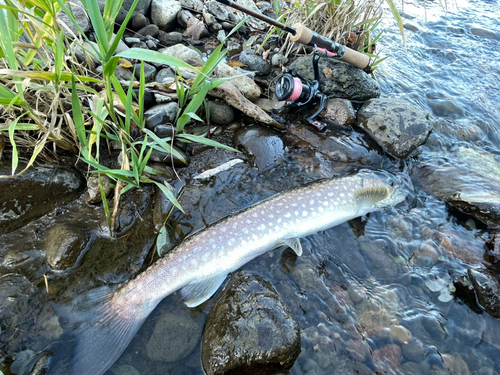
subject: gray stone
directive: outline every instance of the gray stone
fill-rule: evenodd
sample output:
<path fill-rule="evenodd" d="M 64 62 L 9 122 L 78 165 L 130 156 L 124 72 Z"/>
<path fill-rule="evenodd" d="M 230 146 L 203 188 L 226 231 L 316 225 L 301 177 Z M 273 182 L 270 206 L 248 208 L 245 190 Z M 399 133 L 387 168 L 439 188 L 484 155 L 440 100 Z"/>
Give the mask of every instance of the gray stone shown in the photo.
<path fill-rule="evenodd" d="M 209 13 L 216 17 L 219 21 L 229 21 L 228 12 L 225 7 L 225 6 L 216 1 L 206 1 L 205 5 Z"/>
<path fill-rule="evenodd" d="M 468 272 L 469 279 L 474 287 L 478 304 L 490 315 L 495 318 L 500 318 L 500 283 L 498 275 L 494 275 L 489 271 L 482 269 L 469 269 Z"/>
<path fill-rule="evenodd" d="M 281 161 L 284 155 L 284 144 L 278 133 L 270 129 L 258 126 L 251 126 L 242 128 L 236 132 L 233 142 L 239 149 L 244 149 L 249 159 L 250 164 L 262 171 L 269 169 Z"/>
<path fill-rule="evenodd" d="M 60 167 L 48 165 L 32 167 L 22 175 L 14 178 L 0 179 L 0 231 L 0 235 L 11 232 L 42 216 L 57 207 L 63 206 L 76 199 L 81 193 L 85 186 L 85 181 L 82 175 L 73 168 Z M 11 175 L 11 164 L 3 161 L 0 165 L 0 175 Z M 25 165 L 20 165 L 17 171 L 19 172 Z"/>
<path fill-rule="evenodd" d="M 233 121 L 235 116 L 233 108 L 225 103 L 221 102 L 210 101 L 209 104 L 210 121 L 221 125 L 225 125 L 229 124 Z"/>
<path fill-rule="evenodd" d="M 129 82 L 133 80 L 133 72 L 129 69 L 123 67 L 117 64 L 114 75 L 120 81 L 122 81 Z"/>
<path fill-rule="evenodd" d="M 271 61 L 272 66 L 279 67 L 285 65 L 288 61 L 288 59 L 286 57 L 279 53 L 277 53 L 272 56 Z"/>
<path fill-rule="evenodd" d="M 270 375 L 285 372 L 292 367 L 300 351 L 300 336 L 299 327 L 291 311 L 283 302 L 269 283 L 261 277 L 244 272 L 239 272 L 232 277 L 220 295 L 208 317 L 202 342 L 202 364 L 207 375 L 264 374 Z"/>
<path fill-rule="evenodd" d="M 141 29 L 150 24 L 150 22 L 148 18 L 143 14 L 139 13 L 134 13 L 134 14 L 131 19 L 130 24 L 132 30 L 137 31 Z"/>
<path fill-rule="evenodd" d="M 265 61 L 261 56 L 256 54 L 252 49 L 246 49 L 241 53 L 239 58 L 240 62 L 246 65 L 248 69 L 254 71 L 259 75 L 268 75 L 272 69 L 268 62 Z"/>
<path fill-rule="evenodd" d="M 419 29 L 417 25 L 413 23 L 407 22 L 408 23 L 404 23 L 404 25 L 403 25 L 406 30 L 409 30 L 414 32 L 419 31 Z"/>
<path fill-rule="evenodd" d="M 158 125 L 163 124 L 174 123 L 177 113 L 178 107 L 177 103 L 167 103 L 165 104 L 159 104 L 154 106 L 148 110 L 144 114 L 146 126 L 148 129 L 153 130 Z"/>
<path fill-rule="evenodd" d="M 363 71 L 349 64 L 333 59 L 324 58 L 319 60 L 320 91 L 330 96 L 357 101 L 365 101 L 369 99 L 380 97 L 380 90 L 376 81 L 369 75 Z M 300 58 L 293 62 L 289 67 L 305 78 L 312 81 L 314 76 L 312 61 L 312 57 L 309 56 Z"/>
<path fill-rule="evenodd" d="M 158 51 L 170 56 L 174 56 L 179 59 L 193 66 L 203 66 L 204 62 L 200 54 L 196 51 L 182 44 L 178 44 Z"/>
<path fill-rule="evenodd" d="M 91 174 L 87 180 L 87 202 L 92 204 L 99 203 L 102 201 L 101 189 L 99 180 L 99 176 L 96 174 Z M 112 180 L 105 174 L 101 174 L 100 179 L 104 193 L 106 197 L 113 191 L 112 186 L 111 188 Z"/>
<path fill-rule="evenodd" d="M 90 21 L 86 11 L 83 5 L 80 0 L 73 0 L 67 4 L 72 11 L 75 19 L 82 32 L 85 33 L 90 30 Z M 73 38 L 73 35 L 67 32 L 66 27 L 62 26 L 63 24 L 68 27 L 75 36 L 79 36 L 80 32 L 65 13 L 61 11 L 57 16 L 59 24 L 63 27 L 63 31 L 70 37 Z"/>
<path fill-rule="evenodd" d="M 177 20 L 179 24 L 180 25 L 184 28 L 187 28 L 190 20 L 194 18 L 196 18 L 197 19 L 191 11 L 184 9 L 182 11 L 177 14 Z"/>
<path fill-rule="evenodd" d="M 191 9 L 197 12 L 202 12 L 204 5 L 203 1 L 199 0 L 181 0 L 181 2 L 182 6 L 186 8 Z"/>
<path fill-rule="evenodd" d="M 177 32 L 170 32 L 168 33 L 161 30 L 160 30 L 158 35 L 158 39 L 162 45 L 167 45 L 178 44 L 182 42 L 183 41 L 183 37 L 181 33 Z"/>
<path fill-rule="evenodd" d="M 124 41 L 127 45 L 131 46 L 133 45 L 141 42 L 140 38 L 130 37 L 126 37 L 125 39 L 124 37 Z"/>
<path fill-rule="evenodd" d="M 116 375 L 140 375 L 140 372 L 136 369 L 133 366 L 120 364 L 121 365 L 115 365 L 110 368 L 110 371 Z"/>
<path fill-rule="evenodd" d="M 175 75 L 170 68 L 162 68 L 156 75 L 156 81 L 159 83 L 164 83 L 164 82 L 167 78 L 172 79 L 170 78 L 175 78 Z"/>
<path fill-rule="evenodd" d="M 364 130 L 382 147 L 391 155 L 398 158 L 405 158 L 418 147 L 426 142 L 432 130 L 433 126 L 429 113 L 419 108 L 412 105 L 403 99 L 395 98 L 382 98 L 366 101 L 358 112 L 357 120 L 360 127 Z"/>
<path fill-rule="evenodd" d="M 176 22 L 177 14 L 182 10 L 182 6 L 180 2 L 175 0 L 152 0 L 151 7 L 151 16 L 153 23 L 157 25 L 161 30 L 168 31 L 172 29 Z"/>
<path fill-rule="evenodd" d="M 180 158 L 175 155 L 175 153 L 173 157 L 170 153 L 157 150 L 153 150 L 150 157 L 150 161 L 155 162 L 161 163 L 180 168 L 188 166 L 190 161 L 189 155 L 184 152 L 178 148 L 174 146 L 174 150 L 180 155 Z"/>
<path fill-rule="evenodd" d="M 230 81 L 233 85 L 237 87 L 246 98 L 251 100 L 259 98 L 261 93 L 260 87 L 254 82 L 254 80 L 247 75 L 243 75 Z M 215 75 L 220 78 L 237 76 L 246 73 L 242 70 L 236 69 L 231 67 L 223 62 L 219 63 L 214 72 Z"/>
<path fill-rule="evenodd" d="M 146 40 L 146 44 L 149 49 L 153 50 L 157 50 L 157 46 L 156 43 L 151 40 Z"/>
<path fill-rule="evenodd" d="M 144 73 L 145 83 L 153 82 L 155 79 L 155 77 L 157 69 L 153 66 L 149 64 L 145 63 L 144 64 Z M 134 74 L 136 79 L 138 80 L 140 79 L 141 71 L 141 64 L 134 64 L 134 69 L 135 67 Z"/>
<path fill-rule="evenodd" d="M 171 137 L 173 136 L 175 132 L 175 128 L 171 125 L 159 125 L 154 128 L 154 132 L 158 137 L 163 138 Z"/>
<path fill-rule="evenodd" d="M 146 355 L 152 360 L 166 362 L 175 362 L 187 357 L 195 348 L 198 344 L 202 335 L 205 316 L 201 314 L 194 318 L 189 315 L 186 310 L 174 307 L 165 308 L 153 329 L 153 333 L 146 345 Z"/>
<path fill-rule="evenodd" d="M 45 251 L 48 263 L 53 270 L 63 270 L 74 266 L 82 251 L 87 247 L 88 239 L 88 235 L 82 230 L 72 225 L 57 225 L 47 230 L 45 245 Z"/>
<path fill-rule="evenodd" d="M 87 42 L 85 42 L 81 45 L 75 41 L 72 45 L 72 48 L 78 61 L 83 64 L 86 64 L 90 66 L 96 66 L 100 64 L 100 62 L 96 56 L 95 52 L 93 50 L 91 45 Z"/>
<path fill-rule="evenodd" d="M 159 32 L 159 28 L 158 26 L 154 24 L 151 24 L 144 27 L 137 31 L 137 34 L 141 36 L 148 36 L 155 37 L 157 36 Z"/>
<path fill-rule="evenodd" d="M 324 110 L 320 114 L 321 117 L 327 120 L 332 121 L 335 125 L 344 126 L 352 126 L 355 122 L 356 118 L 356 114 L 352 105 L 351 102 L 345 99 L 340 99 L 334 98 L 332 99 L 328 99 Z"/>
<path fill-rule="evenodd" d="M 124 0 L 122 5 L 119 11 L 115 21 L 116 23 L 121 24 L 125 19 L 129 10 L 134 2 L 134 0 Z M 134 13 L 147 14 L 151 4 L 151 0 L 139 0 L 138 4 L 134 10 Z M 98 0 L 99 5 L 101 12 L 103 12 L 106 0 Z"/>
<path fill-rule="evenodd" d="M 500 42 L 500 34 L 495 32 L 494 31 L 485 29 L 481 27 L 472 27 L 470 30 L 473 35 L 483 37 L 489 39 L 495 40 L 499 40 Z"/>

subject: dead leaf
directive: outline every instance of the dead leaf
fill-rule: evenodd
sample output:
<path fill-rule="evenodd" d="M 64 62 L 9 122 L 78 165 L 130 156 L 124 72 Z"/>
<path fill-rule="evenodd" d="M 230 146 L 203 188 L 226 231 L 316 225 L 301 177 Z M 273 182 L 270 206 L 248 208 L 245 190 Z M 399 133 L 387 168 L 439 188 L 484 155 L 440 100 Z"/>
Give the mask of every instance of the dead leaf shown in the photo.
<path fill-rule="evenodd" d="M 263 60 L 267 60 L 267 58 L 270 52 L 270 48 L 269 50 L 263 52 L 262 56 Z"/>
<path fill-rule="evenodd" d="M 205 25 L 204 25 L 203 21 L 200 20 L 194 17 L 189 19 L 186 30 L 183 34 L 183 36 L 185 36 L 194 40 L 199 40 L 201 35 L 205 29 Z"/>
<path fill-rule="evenodd" d="M 332 78 L 333 74 L 332 70 L 328 67 L 326 67 L 323 69 L 323 73 L 325 77 L 325 78 L 329 79 Z"/>
<path fill-rule="evenodd" d="M 130 61 L 129 61 L 123 58 L 119 58 L 118 63 L 121 67 L 128 69 L 134 66 L 133 65 Z"/>
<path fill-rule="evenodd" d="M 246 65 L 238 61 L 229 61 L 228 64 L 229 66 L 234 67 L 241 67 L 246 66 Z"/>

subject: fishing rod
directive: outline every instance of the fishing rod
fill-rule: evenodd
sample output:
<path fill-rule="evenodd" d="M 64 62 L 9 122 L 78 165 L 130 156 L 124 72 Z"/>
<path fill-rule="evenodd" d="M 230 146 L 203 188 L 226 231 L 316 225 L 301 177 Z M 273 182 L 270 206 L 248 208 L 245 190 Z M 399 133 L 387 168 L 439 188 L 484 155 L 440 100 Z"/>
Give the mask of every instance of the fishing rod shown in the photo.
<path fill-rule="evenodd" d="M 340 44 L 316 33 L 300 23 L 296 23 L 292 27 L 244 7 L 231 0 L 216 0 L 225 5 L 241 11 L 245 13 L 279 28 L 291 34 L 291 41 L 303 44 L 316 47 L 318 51 L 326 57 L 333 57 L 350 64 L 360 69 L 364 69 L 369 66 L 370 60 L 368 56 Z"/>

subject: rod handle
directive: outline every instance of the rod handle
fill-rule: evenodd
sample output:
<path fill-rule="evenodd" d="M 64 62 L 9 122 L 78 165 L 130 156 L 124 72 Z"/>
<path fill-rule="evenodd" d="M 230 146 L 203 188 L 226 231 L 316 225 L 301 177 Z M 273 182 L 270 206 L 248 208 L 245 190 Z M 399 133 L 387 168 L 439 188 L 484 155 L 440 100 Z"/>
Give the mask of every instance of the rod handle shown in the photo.
<path fill-rule="evenodd" d="M 296 34 L 291 36 L 292 41 L 307 45 L 321 47 L 331 52 L 330 55 L 333 55 L 340 60 L 348 63 L 360 69 L 364 69 L 370 64 L 370 59 L 368 56 L 342 45 L 316 33 L 300 23 L 297 23 L 292 26 L 297 30 Z"/>

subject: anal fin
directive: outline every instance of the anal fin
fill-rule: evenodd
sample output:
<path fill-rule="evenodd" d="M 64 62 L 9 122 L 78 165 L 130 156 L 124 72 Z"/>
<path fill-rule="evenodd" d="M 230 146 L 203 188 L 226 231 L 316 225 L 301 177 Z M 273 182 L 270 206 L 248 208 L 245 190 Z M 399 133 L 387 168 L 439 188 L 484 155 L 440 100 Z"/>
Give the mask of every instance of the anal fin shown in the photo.
<path fill-rule="evenodd" d="M 302 252 L 302 247 L 299 239 L 297 238 L 291 238 L 289 239 L 284 239 L 282 240 L 283 244 L 284 244 L 289 247 L 299 256 L 301 256 L 303 251 Z"/>
<path fill-rule="evenodd" d="M 187 285 L 180 290 L 181 295 L 184 299 L 184 303 L 189 307 L 193 307 L 197 306 L 201 304 L 210 298 L 218 289 L 227 276 L 226 272 L 209 278 L 198 280 Z"/>

